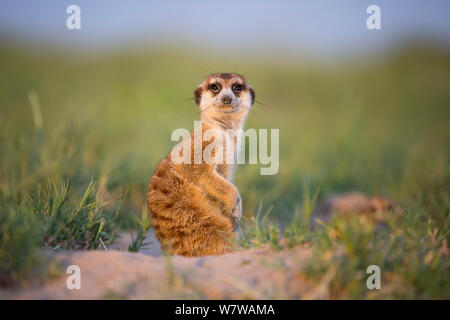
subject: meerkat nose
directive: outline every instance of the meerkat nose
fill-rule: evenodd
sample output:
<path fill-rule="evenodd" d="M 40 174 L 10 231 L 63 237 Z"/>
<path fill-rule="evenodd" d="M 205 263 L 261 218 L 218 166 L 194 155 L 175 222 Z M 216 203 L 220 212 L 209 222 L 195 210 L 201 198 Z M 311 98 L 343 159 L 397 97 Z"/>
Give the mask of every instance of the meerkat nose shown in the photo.
<path fill-rule="evenodd" d="M 231 104 L 232 100 L 231 97 L 227 96 L 226 96 L 222 98 L 223 103 L 226 104 Z"/>

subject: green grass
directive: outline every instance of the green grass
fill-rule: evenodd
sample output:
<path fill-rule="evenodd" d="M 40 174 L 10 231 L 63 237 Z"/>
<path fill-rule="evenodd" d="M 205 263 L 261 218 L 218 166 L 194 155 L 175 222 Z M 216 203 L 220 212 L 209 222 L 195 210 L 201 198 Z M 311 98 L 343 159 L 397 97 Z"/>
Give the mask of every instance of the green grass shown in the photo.
<path fill-rule="evenodd" d="M 274 249 L 282 250 L 287 243 L 279 240 L 284 237 L 289 245 L 309 243 L 314 247 L 315 257 L 308 273 L 319 280 L 333 265 L 337 268 L 332 281 L 335 297 L 368 297 L 355 284 L 363 277 L 366 264 L 379 263 L 386 277 L 401 279 L 399 297 L 422 297 L 448 298 L 448 258 L 444 253 L 443 244 L 449 240 L 450 184 L 450 129 L 450 55 L 448 51 L 430 47 L 409 47 L 396 49 L 389 55 L 370 60 L 334 65 L 283 57 L 254 59 L 209 55 L 187 54 L 176 48 L 155 50 L 143 49 L 105 55 L 88 55 L 50 51 L 29 51 L 4 45 L 0 49 L 0 161 L 0 271 L 6 278 L 23 279 L 34 263 L 36 248 L 40 246 L 73 249 L 94 249 L 112 240 L 120 228 L 130 229 L 136 235 L 129 250 L 135 251 L 145 243 L 144 236 L 148 223 L 141 214 L 146 195 L 146 187 L 157 163 L 169 152 L 174 143 L 170 141 L 171 132 L 178 127 L 192 129 L 193 121 L 199 118 L 198 108 L 192 100 L 194 87 L 209 73 L 227 71 L 244 73 L 256 91 L 257 101 L 249 116 L 246 128 L 280 128 L 280 170 L 276 176 L 260 176 L 258 165 L 239 165 L 234 178 L 243 200 L 244 216 L 242 246 L 249 247 L 269 242 Z M 331 194 L 350 190 L 385 195 L 399 203 L 405 211 L 404 219 L 379 231 L 348 221 L 333 220 L 327 227 L 311 230 L 309 217 L 315 204 Z"/>
<path fill-rule="evenodd" d="M 145 247 L 149 243 L 145 243 L 146 235 L 147 231 L 151 228 L 150 216 L 148 210 L 145 205 L 142 210 L 141 217 L 134 216 L 134 221 L 135 225 L 134 229 L 137 231 L 135 236 L 132 235 L 132 241 L 128 249 L 131 252 L 138 252 L 140 249 Z"/>
<path fill-rule="evenodd" d="M 303 200 L 306 204 L 286 227 L 283 236 L 279 238 L 280 228 L 266 222 L 270 209 L 262 218 L 261 213 L 261 206 L 252 222 L 242 227 L 241 246 L 245 248 L 258 246 L 268 242 L 273 249 L 282 250 L 299 245 L 313 248 L 313 257 L 308 262 L 306 268 L 302 267 L 298 272 L 316 280 L 317 287 L 325 282 L 330 291 L 330 298 L 335 299 L 446 299 L 450 299 L 449 280 L 450 263 L 447 246 L 450 233 L 450 219 L 447 218 L 444 225 L 438 225 L 424 212 L 406 211 L 400 217 L 393 215 L 381 224 L 371 223 L 355 214 L 347 217 L 335 215 L 329 223 L 320 222 L 314 229 L 309 227 L 310 213 L 314 208 L 314 201 L 317 193 L 310 199 L 307 186 Z M 369 291 L 364 285 L 368 276 L 366 270 L 369 265 L 378 265 L 382 273 L 382 290 Z"/>
<path fill-rule="evenodd" d="M 88 250 L 101 248 L 106 249 L 114 240 L 120 228 L 120 224 L 117 220 L 120 205 L 111 206 L 104 202 L 101 192 L 95 189 L 95 184 L 92 180 L 80 197 L 73 195 L 69 184 L 65 182 L 58 184 L 49 183 L 44 190 L 39 184 L 33 193 L 18 204 L 4 204 L 0 213 L 0 238 L 1 242 L 0 253 L 0 274 L 4 279 L 5 284 L 20 282 L 28 277 L 35 267 L 41 263 L 44 269 L 49 260 L 39 258 L 38 248 L 43 246 L 56 250 L 64 249 L 69 250 Z"/>
<path fill-rule="evenodd" d="M 40 188 L 31 196 L 29 200 L 22 203 L 23 207 L 39 219 L 44 222 L 43 244 L 54 249 L 94 249 L 104 246 L 110 245 L 113 241 L 118 230 L 119 225 L 115 222 L 120 207 L 117 203 L 115 210 L 105 210 L 106 204 L 102 202 L 101 195 L 95 192 L 95 184 L 91 181 L 87 187 L 81 198 L 74 201 L 70 196 L 71 191 L 68 183 L 63 183 L 59 185 L 50 184 L 45 192 Z"/>
<path fill-rule="evenodd" d="M 0 286 L 8 285 L 19 282 L 25 276 L 30 275 L 39 260 L 36 253 L 36 249 L 41 241 L 42 233 L 42 227 L 36 219 L 19 209 L 9 208 L 2 208 L 0 218 Z"/>

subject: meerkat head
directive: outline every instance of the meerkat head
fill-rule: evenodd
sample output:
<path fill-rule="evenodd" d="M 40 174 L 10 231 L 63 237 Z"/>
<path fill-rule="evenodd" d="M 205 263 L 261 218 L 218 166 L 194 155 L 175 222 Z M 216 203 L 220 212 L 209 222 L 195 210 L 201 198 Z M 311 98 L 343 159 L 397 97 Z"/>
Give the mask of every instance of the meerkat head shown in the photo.
<path fill-rule="evenodd" d="M 253 104 L 255 100 L 255 93 L 253 89 L 247 82 L 243 76 L 233 73 L 217 73 L 209 76 L 195 89 L 195 100 L 202 112 L 202 116 L 205 115 L 210 118 L 215 119 L 221 119 L 225 116 L 231 117 L 235 119 L 243 119 L 246 115 Z"/>

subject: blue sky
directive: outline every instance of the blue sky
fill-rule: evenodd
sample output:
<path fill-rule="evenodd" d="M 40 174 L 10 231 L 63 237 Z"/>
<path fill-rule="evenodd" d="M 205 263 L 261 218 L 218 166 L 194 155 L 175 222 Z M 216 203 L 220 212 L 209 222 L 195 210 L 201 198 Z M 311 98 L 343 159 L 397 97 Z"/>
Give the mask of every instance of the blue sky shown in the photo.
<path fill-rule="evenodd" d="M 41 0 L 37 1 L 7 0 L 0 3 L 0 35 L 32 43 L 44 44 L 49 43 L 64 46 L 76 46 L 87 49 L 122 48 L 129 45 L 144 44 L 150 47 L 161 39 L 166 41 L 194 47 L 199 46 L 230 52 L 235 52 L 249 48 L 269 49 L 277 47 L 294 52 L 306 52 L 314 55 L 335 56 L 351 53 L 360 53 L 386 49 L 401 39 L 430 35 L 444 43 L 450 44 L 450 0 L 433 0 L 425 1 L 402 0 L 380 1 L 351 0 L 267 1 L 263 0 L 219 1 L 151 1 L 87 0 L 57 1 Z M 65 9 L 71 4 L 80 5 L 82 29 L 69 31 L 64 25 L 68 15 Z M 382 30 L 367 30 L 366 25 L 366 8 L 371 4 L 380 5 Z"/>

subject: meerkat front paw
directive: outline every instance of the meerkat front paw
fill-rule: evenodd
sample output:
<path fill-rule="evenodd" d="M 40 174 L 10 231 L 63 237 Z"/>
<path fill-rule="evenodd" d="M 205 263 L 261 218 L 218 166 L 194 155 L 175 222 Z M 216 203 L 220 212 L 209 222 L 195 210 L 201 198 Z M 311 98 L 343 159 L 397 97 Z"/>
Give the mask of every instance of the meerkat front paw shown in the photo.
<path fill-rule="evenodd" d="M 236 202 L 232 210 L 231 219 L 231 221 L 233 225 L 233 231 L 236 231 L 238 227 L 238 225 L 242 215 L 242 201 L 240 196 L 238 193 L 237 197 Z"/>

